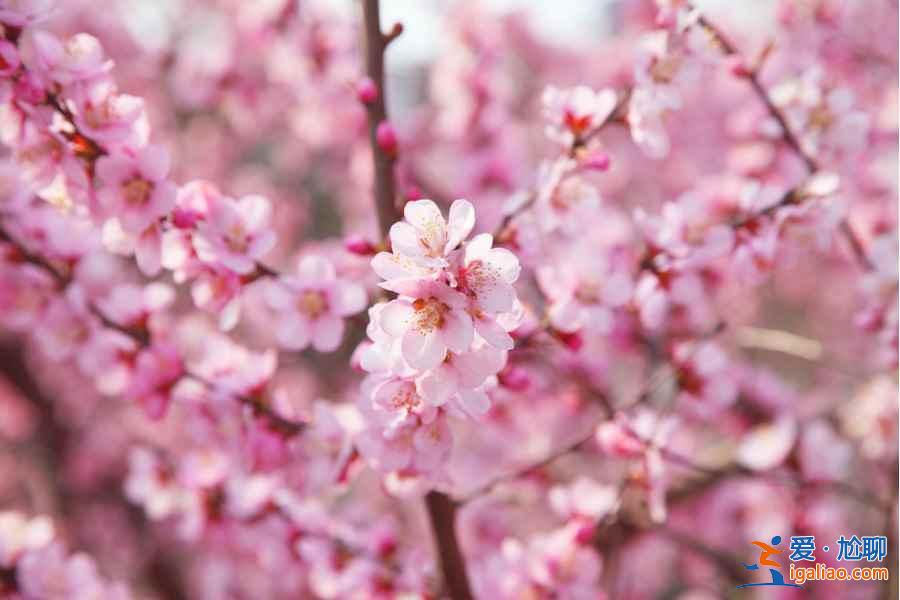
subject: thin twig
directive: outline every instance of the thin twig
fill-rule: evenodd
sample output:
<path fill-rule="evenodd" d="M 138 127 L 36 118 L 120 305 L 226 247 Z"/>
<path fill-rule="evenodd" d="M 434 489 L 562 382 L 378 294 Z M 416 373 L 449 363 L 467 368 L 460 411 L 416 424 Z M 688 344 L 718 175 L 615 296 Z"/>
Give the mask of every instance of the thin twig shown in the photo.
<path fill-rule="evenodd" d="M 384 71 L 384 54 L 387 47 L 402 31 L 402 27 L 396 24 L 389 34 L 385 34 L 381 31 L 379 0 L 364 0 L 363 7 L 366 53 L 366 73 L 376 87 L 377 93 L 374 99 L 367 104 L 368 125 L 375 180 L 374 185 L 374 194 L 380 232 L 385 238 L 392 224 L 399 219 L 399 212 L 396 206 L 394 167 L 396 157 L 383 150 L 378 143 L 377 135 L 378 127 L 383 123 L 387 123 L 385 78 Z"/>
<path fill-rule="evenodd" d="M 780 109 L 775 105 L 767 91 L 761 82 L 758 69 L 750 69 L 746 77 L 755 93 L 764 104 L 769 114 L 776 120 L 782 132 L 782 139 L 793 152 L 803 163 L 807 170 L 811 174 L 821 170 L 821 166 L 815 158 L 805 150 Z M 704 29 L 722 50 L 725 55 L 740 58 L 740 53 L 736 46 L 727 36 L 724 32 L 704 16 L 700 15 L 697 21 L 698 25 Z M 845 218 L 840 225 L 841 231 L 847 240 L 856 259 L 863 269 L 871 271 L 874 267 L 867 255 L 857 234 Z"/>

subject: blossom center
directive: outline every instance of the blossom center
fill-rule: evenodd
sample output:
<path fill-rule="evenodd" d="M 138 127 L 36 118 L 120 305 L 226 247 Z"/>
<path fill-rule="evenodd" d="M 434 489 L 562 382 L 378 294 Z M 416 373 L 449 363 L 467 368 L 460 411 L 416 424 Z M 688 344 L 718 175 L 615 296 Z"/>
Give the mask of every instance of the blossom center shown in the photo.
<path fill-rule="evenodd" d="M 145 179 L 138 176 L 125 183 L 122 187 L 123 196 L 127 204 L 134 206 L 143 206 L 148 202 L 153 189 L 153 184 Z"/>
<path fill-rule="evenodd" d="M 316 319 L 327 310 L 327 300 L 321 291 L 313 290 L 307 290 L 301 294 L 297 304 L 297 309 L 311 319 Z"/>
<path fill-rule="evenodd" d="M 820 104 L 811 111 L 809 115 L 809 126 L 814 129 L 825 130 L 829 128 L 835 120 L 835 116 L 826 105 Z"/>
<path fill-rule="evenodd" d="M 431 220 L 424 224 L 420 229 L 419 242 L 423 249 L 426 256 L 433 258 L 440 258 L 443 254 L 443 241 L 444 225 L 436 220 Z"/>
<path fill-rule="evenodd" d="M 420 403 L 420 399 L 413 386 L 409 385 L 402 385 L 392 397 L 391 400 L 391 405 L 398 410 L 404 410 L 411 412 L 418 407 Z"/>
<path fill-rule="evenodd" d="M 237 253 L 242 253 L 246 252 L 249 246 L 249 241 L 247 238 L 246 232 L 240 223 L 236 223 L 229 228 L 224 237 L 224 241 L 230 250 Z"/>
<path fill-rule="evenodd" d="M 450 307 L 433 297 L 426 299 L 419 298 L 413 302 L 413 307 L 416 313 L 416 317 L 415 328 L 422 333 L 427 333 L 444 326 L 446 313 L 450 310 Z"/>
<path fill-rule="evenodd" d="M 650 77 L 657 83 L 670 83 L 674 78 L 678 70 L 679 62 L 673 58 L 667 59 L 655 59 L 649 69 Z"/>
<path fill-rule="evenodd" d="M 591 126 L 592 120 L 591 115 L 577 115 L 570 109 L 565 109 L 564 114 L 564 123 L 572 133 L 579 135 L 583 133 Z"/>
<path fill-rule="evenodd" d="M 480 260 L 474 260 L 460 272 L 461 287 L 475 295 L 482 293 L 490 288 L 495 284 L 499 277 L 499 273 L 489 265 Z"/>
<path fill-rule="evenodd" d="M 576 299 L 583 304 L 598 304 L 600 301 L 602 289 L 600 283 L 586 281 L 580 283 L 576 289 L 574 295 Z"/>

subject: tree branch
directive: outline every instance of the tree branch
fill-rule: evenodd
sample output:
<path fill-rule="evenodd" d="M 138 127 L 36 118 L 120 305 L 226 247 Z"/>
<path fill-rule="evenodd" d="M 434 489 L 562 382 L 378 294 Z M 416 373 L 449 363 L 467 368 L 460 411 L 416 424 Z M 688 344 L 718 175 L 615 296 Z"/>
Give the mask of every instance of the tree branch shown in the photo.
<path fill-rule="evenodd" d="M 386 238 L 392 224 L 402 218 L 396 204 L 394 169 L 397 153 L 386 151 L 378 141 L 378 130 L 380 125 L 387 123 L 386 98 L 384 80 L 384 53 L 387 47 L 402 31 L 402 27 L 398 22 L 387 35 L 380 28 L 379 0 L 363 0 L 367 75 L 376 88 L 377 94 L 367 105 L 369 136 L 372 152 L 374 172 L 374 196 L 381 235 Z M 455 530 L 457 503 L 445 493 L 433 491 L 426 494 L 425 503 L 438 551 L 438 560 L 447 592 L 452 600 L 469 600 L 473 599 L 466 571 L 464 558 L 458 543 Z"/>
<path fill-rule="evenodd" d="M 446 590 L 452 600 L 472 600 L 473 596 L 469 584 L 465 565 L 465 561 L 458 543 L 455 530 L 457 503 L 444 493 L 433 491 L 426 495 L 425 502 L 439 554 L 438 558 L 443 576 Z"/>
<path fill-rule="evenodd" d="M 381 30 L 379 4 L 379 0 L 363 0 L 363 9 L 365 33 L 366 67 L 367 74 L 376 87 L 377 93 L 374 99 L 367 104 L 367 110 L 369 137 L 372 153 L 374 176 L 374 194 L 379 227 L 382 236 L 386 237 L 392 224 L 398 220 L 400 215 L 395 202 L 394 166 L 396 157 L 382 149 L 378 142 L 377 135 L 379 125 L 387 122 L 386 105 L 386 94 L 384 72 L 384 54 L 387 47 L 402 31 L 402 27 L 397 24 L 387 36 Z"/>
<path fill-rule="evenodd" d="M 768 112 L 777 122 L 782 132 L 782 138 L 786 144 L 803 163 L 810 175 L 820 170 L 821 166 L 813 156 L 804 150 L 799 140 L 790 127 L 784 115 L 778 107 L 774 104 L 759 77 L 758 68 L 749 68 L 746 77 L 755 93 L 764 104 Z M 721 49 L 726 56 L 734 56 L 740 58 L 741 54 L 734 43 L 716 26 L 704 16 L 700 15 L 696 23 L 703 28 Z M 861 242 L 856 232 L 845 218 L 840 224 L 840 228 L 848 243 L 857 261 L 863 269 L 871 271 L 874 267 L 867 255 Z"/>

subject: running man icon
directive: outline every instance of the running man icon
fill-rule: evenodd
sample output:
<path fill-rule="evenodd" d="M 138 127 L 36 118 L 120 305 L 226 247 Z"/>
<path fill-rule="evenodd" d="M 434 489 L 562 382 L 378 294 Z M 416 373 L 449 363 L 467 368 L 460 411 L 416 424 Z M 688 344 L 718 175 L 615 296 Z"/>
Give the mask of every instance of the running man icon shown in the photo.
<path fill-rule="evenodd" d="M 780 564 L 769 557 L 782 553 L 784 551 L 776 548 L 782 541 L 781 536 L 774 536 L 771 540 L 771 545 L 761 541 L 754 541 L 751 543 L 761 549 L 759 562 L 751 565 L 741 564 L 748 570 L 756 571 L 762 566 L 770 567 L 769 571 L 772 581 L 770 582 L 743 584 L 736 588 L 767 586 L 791 587 L 802 588 L 802 586 L 791 583 L 786 583 L 780 570 Z"/>

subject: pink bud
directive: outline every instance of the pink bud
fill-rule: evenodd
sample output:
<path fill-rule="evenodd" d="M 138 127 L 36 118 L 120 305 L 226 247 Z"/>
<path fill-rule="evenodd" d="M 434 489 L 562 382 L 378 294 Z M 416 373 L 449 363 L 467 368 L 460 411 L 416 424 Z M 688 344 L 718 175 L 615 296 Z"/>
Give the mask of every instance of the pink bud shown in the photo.
<path fill-rule="evenodd" d="M 657 28 L 669 28 L 673 27 L 676 23 L 674 15 L 670 10 L 665 12 L 661 11 L 657 13 L 655 20 L 655 24 Z"/>
<path fill-rule="evenodd" d="M 748 68 L 741 57 L 736 55 L 733 55 L 728 58 L 727 62 L 730 72 L 737 77 L 749 77 L 753 75 L 752 70 Z"/>
<path fill-rule="evenodd" d="M 579 351 L 583 345 L 584 341 L 579 330 L 571 333 L 555 330 L 553 333 L 558 340 L 569 349 L 573 351 Z"/>
<path fill-rule="evenodd" d="M 585 159 L 582 163 L 583 168 L 599 171 L 605 171 L 609 169 L 611 161 L 609 155 L 604 152 L 596 152 Z"/>
<path fill-rule="evenodd" d="M 594 539 L 596 530 L 596 526 L 594 522 L 588 519 L 578 518 L 577 520 L 574 538 L 574 542 L 579 545 L 584 546 L 591 545 Z"/>
<path fill-rule="evenodd" d="M 369 77 L 365 77 L 359 81 L 356 87 L 357 96 L 360 102 L 364 104 L 369 104 L 373 102 L 377 99 L 379 94 L 378 89 L 373 80 Z"/>
<path fill-rule="evenodd" d="M 347 251 L 362 256 L 370 256 L 376 254 L 376 249 L 373 243 L 361 236 L 355 235 L 351 235 L 344 239 L 344 246 Z"/>
<path fill-rule="evenodd" d="M 193 229 L 202 217 L 197 211 L 176 207 L 171 214 L 172 224 L 179 229 Z"/>
<path fill-rule="evenodd" d="M 392 157 L 396 156 L 397 152 L 397 138 L 393 126 L 387 121 L 383 121 L 378 126 L 376 132 L 376 140 L 379 147 L 387 154 Z"/>
<path fill-rule="evenodd" d="M 424 196 L 422 191 L 417 185 L 413 184 L 408 184 L 405 189 L 405 196 L 409 201 L 423 199 Z"/>
<path fill-rule="evenodd" d="M 513 391 L 522 392 L 528 389 L 531 384 L 531 378 L 525 369 L 511 365 L 507 365 L 497 376 L 501 385 Z"/>
<path fill-rule="evenodd" d="M 377 552 L 378 556 L 386 558 L 394 555 L 398 547 L 397 540 L 391 535 L 386 535 L 377 540 Z"/>

